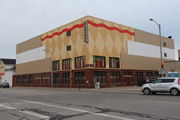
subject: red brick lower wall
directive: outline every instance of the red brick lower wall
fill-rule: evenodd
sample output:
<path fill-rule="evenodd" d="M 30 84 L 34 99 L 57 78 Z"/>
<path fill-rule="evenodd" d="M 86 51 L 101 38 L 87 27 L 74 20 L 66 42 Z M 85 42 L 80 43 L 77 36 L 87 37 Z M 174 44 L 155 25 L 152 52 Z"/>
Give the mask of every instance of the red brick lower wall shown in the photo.
<path fill-rule="evenodd" d="M 137 85 L 137 83 L 135 75 L 136 72 L 143 72 L 143 80 L 146 80 L 146 72 L 152 72 L 153 77 L 155 77 L 155 72 L 159 72 L 158 71 L 152 70 L 128 70 L 110 69 L 79 69 L 75 70 L 72 70 L 72 88 L 93 88 L 95 87 L 94 80 L 94 72 L 97 71 L 102 71 L 106 72 L 106 83 L 100 85 L 101 88 L 106 87 L 111 87 L 128 86 L 132 86 Z M 32 87 L 51 87 L 51 73 L 49 72 L 47 73 L 36 73 L 32 74 L 14 75 L 13 78 L 13 87 L 17 86 Z M 70 84 L 66 85 L 63 84 L 63 73 L 70 73 L 70 70 L 66 70 L 62 71 L 57 71 L 52 73 L 59 73 L 59 83 L 58 85 L 54 85 L 53 83 L 53 87 L 65 88 L 69 88 L 71 87 Z M 84 84 L 75 84 L 75 72 L 85 72 L 85 75 Z M 110 72 L 113 71 L 120 72 L 120 78 L 121 82 L 119 83 L 112 83 L 111 79 L 110 78 Z M 128 71 L 132 72 L 132 76 L 131 77 L 133 78 L 133 82 L 130 81 L 130 77 L 126 76 L 127 83 L 124 83 L 124 71 Z M 44 74 L 49 74 L 50 78 L 50 82 L 49 86 L 47 81 L 46 79 L 44 86 L 42 83 L 43 83 L 43 75 L 46 75 Z M 38 75 L 36 74 L 41 75 L 41 79 L 40 80 L 36 82 L 38 84 L 35 84 L 35 75 Z M 22 84 L 22 76 L 26 76 L 27 80 L 26 84 Z M 29 76 L 32 75 L 33 75 L 33 84 L 28 84 L 29 82 Z M 16 83 L 17 76 L 18 78 L 19 76 L 21 80 L 19 84 Z M 39 84 L 40 83 L 42 84 Z"/>

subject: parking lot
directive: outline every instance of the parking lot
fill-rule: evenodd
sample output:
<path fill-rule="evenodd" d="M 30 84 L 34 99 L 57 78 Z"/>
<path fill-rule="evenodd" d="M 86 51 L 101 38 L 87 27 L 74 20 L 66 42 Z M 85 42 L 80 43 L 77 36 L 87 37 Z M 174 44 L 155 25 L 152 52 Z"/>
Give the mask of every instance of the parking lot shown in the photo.
<path fill-rule="evenodd" d="M 140 87 L 124 87 L 114 88 L 92 89 L 71 89 L 67 88 L 63 89 L 59 88 L 19 88 L 9 88 L 0 89 L 0 119 L 5 120 L 43 120 L 47 119 L 54 120 L 101 120 L 180 120 L 179 107 L 180 109 L 180 96 L 172 96 L 169 94 L 145 95 L 140 92 Z"/>

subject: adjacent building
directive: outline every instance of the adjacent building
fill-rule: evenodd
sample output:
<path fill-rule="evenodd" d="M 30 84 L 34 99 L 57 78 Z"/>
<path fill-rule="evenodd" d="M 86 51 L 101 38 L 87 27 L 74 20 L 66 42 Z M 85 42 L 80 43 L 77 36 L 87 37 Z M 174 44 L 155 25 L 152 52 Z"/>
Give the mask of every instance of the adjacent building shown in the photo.
<path fill-rule="evenodd" d="M 93 88 L 98 81 L 101 87 L 128 86 L 131 85 L 137 85 L 138 81 L 159 76 L 158 71 L 161 67 L 160 54 L 160 47 L 159 36 L 154 34 L 142 31 L 137 29 L 112 22 L 90 16 L 87 16 L 62 26 L 38 36 L 18 44 L 16 48 L 16 74 L 13 78 L 13 86 L 24 86 L 53 87 L 74 87 Z M 175 59 L 174 44 L 174 40 L 166 37 L 162 37 L 163 57 L 163 61 L 170 61 Z"/>
<path fill-rule="evenodd" d="M 1 83 L 6 81 L 7 82 L 11 85 L 9 86 L 12 86 L 13 75 L 15 75 L 15 71 L 16 67 L 15 68 L 16 60 L 14 59 L 8 59 L 0 58 L 0 85 Z"/>

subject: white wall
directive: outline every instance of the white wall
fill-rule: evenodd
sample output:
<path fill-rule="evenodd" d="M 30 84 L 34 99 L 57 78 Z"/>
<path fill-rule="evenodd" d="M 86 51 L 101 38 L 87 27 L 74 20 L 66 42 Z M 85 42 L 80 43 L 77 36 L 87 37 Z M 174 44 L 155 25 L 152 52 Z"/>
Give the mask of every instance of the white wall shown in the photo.
<path fill-rule="evenodd" d="M 8 82 L 11 87 L 12 85 L 13 74 L 14 76 L 15 74 L 15 72 L 13 71 L 7 71 L 4 73 L 6 74 L 2 76 L 2 82 L 5 82 L 5 79 L 7 83 Z"/>
<path fill-rule="evenodd" d="M 5 81 L 9 83 L 11 87 L 12 85 L 13 74 L 14 75 L 15 75 L 15 71 L 13 70 L 7 70 L 9 71 L 5 71 L 5 75 L 2 76 L 2 81 L 0 82 L 5 82 Z M 6 63 L 5 68 L 6 69 L 10 69 L 14 67 L 14 65 L 8 65 L 10 64 L 7 65 Z"/>
<path fill-rule="evenodd" d="M 19 64 L 29 62 L 38 60 L 43 59 L 45 59 L 46 52 L 43 50 L 45 50 L 45 46 L 41 46 L 43 47 L 36 48 L 22 53 L 16 54 L 16 64 Z"/>
<path fill-rule="evenodd" d="M 127 40 L 127 42 L 128 54 L 131 55 L 141 56 L 148 57 L 156 58 L 160 58 L 160 47 L 152 45 L 142 43 L 138 42 L 132 41 Z M 162 47 L 162 55 L 163 59 L 166 59 L 175 60 L 175 53 L 174 49 L 170 49 L 168 48 Z M 167 53 L 167 57 L 164 57 L 164 53 Z"/>

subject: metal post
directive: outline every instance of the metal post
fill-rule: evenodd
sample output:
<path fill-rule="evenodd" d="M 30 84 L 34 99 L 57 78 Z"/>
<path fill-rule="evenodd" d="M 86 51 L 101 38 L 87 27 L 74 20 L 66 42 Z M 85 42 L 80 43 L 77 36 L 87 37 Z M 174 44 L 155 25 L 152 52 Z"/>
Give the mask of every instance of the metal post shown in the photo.
<path fill-rule="evenodd" d="M 162 48 L 161 35 L 161 25 L 156 22 L 155 20 L 151 19 L 150 20 L 150 21 L 154 21 L 157 25 L 159 29 L 159 33 L 160 43 L 160 51 L 161 63 L 163 62 L 162 57 Z M 161 68 L 162 68 L 162 67 L 161 66 Z"/>
<path fill-rule="evenodd" d="M 161 60 L 161 64 L 163 62 L 162 57 L 162 48 L 161 35 L 161 27 L 159 23 L 159 31 L 160 43 L 160 50 Z M 161 68 L 162 68 L 162 67 L 161 66 Z"/>
<path fill-rule="evenodd" d="M 53 72 L 52 61 L 53 57 L 52 59 L 53 55 L 53 53 L 51 51 L 51 88 L 53 88 Z"/>
<path fill-rule="evenodd" d="M 161 34 L 161 25 L 156 22 L 155 20 L 151 19 L 150 20 L 150 21 L 154 21 L 158 26 L 159 30 L 159 34 L 160 44 L 160 51 L 161 63 L 162 65 L 163 61 L 162 56 L 162 47 Z M 163 69 L 162 66 L 161 64 L 161 66 L 160 68 Z M 161 73 L 161 78 L 163 76 Z"/>

